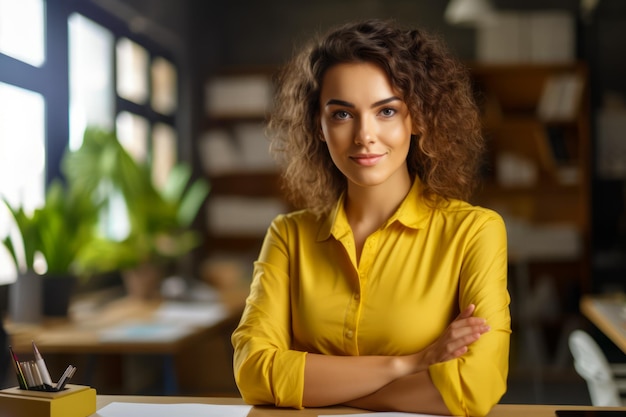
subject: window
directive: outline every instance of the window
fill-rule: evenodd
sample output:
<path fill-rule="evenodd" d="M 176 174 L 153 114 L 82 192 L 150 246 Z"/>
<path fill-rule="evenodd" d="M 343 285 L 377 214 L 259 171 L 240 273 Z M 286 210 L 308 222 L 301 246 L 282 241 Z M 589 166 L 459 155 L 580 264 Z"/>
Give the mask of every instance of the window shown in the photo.
<path fill-rule="evenodd" d="M 178 146 L 176 124 L 178 105 L 178 69 L 168 51 L 153 41 L 130 30 L 129 25 L 90 2 L 49 2 L 42 0 L 0 0 L 0 134 L 0 195 L 8 199 L 12 205 L 32 210 L 43 203 L 46 185 L 59 175 L 61 158 L 67 148 L 74 149 L 80 147 L 84 130 L 88 125 L 116 131 L 121 142 L 135 158 L 152 163 L 154 183 L 161 184 L 176 160 Z M 103 228 L 121 239 L 128 230 L 127 219 L 118 217 L 125 211 L 123 205 L 113 202 L 107 215 L 110 220 Z M 18 274 L 8 252 L 0 245 L 0 284 L 12 282 Z M 0 203 L 0 240 L 14 232 L 9 212 Z"/>
<path fill-rule="evenodd" d="M 177 71 L 175 66 L 167 60 L 161 57 L 156 57 L 153 61 L 151 69 L 152 83 L 152 98 L 151 103 L 154 110 L 165 115 L 172 115 L 177 109 Z"/>
<path fill-rule="evenodd" d="M 127 38 L 122 38 L 117 41 L 116 49 L 117 63 L 117 93 L 120 97 L 138 104 L 142 104 L 146 102 L 149 96 L 148 85 L 148 71 L 149 55 L 145 48 Z"/>
<path fill-rule="evenodd" d="M 44 38 L 44 29 L 45 5 L 43 0 L 0 0 L 0 52 L 21 61 L 37 67 L 41 66 L 45 61 Z"/>
<path fill-rule="evenodd" d="M 115 33 L 79 13 L 74 13 L 69 17 L 70 95 L 72 149 L 80 147 L 85 126 L 97 126 L 116 131 L 119 141 L 138 162 L 152 164 L 154 182 L 158 185 L 163 184 L 176 159 L 177 138 L 174 125 L 174 116 L 178 103 L 177 68 L 172 62 L 149 48 L 139 40 L 131 39 L 129 34 Z M 125 207 L 121 199 L 115 199 L 104 209 L 102 230 L 111 238 L 122 239 L 126 237 L 130 229 Z"/>
<path fill-rule="evenodd" d="M 0 82 L 0 189 L 4 198 L 14 207 L 22 206 L 27 212 L 31 212 L 43 203 L 45 162 L 44 100 L 41 94 Z M 8 252 L 1 248 L 0 253 L 0 284 L 14 281 L 17 272 Z M 3 204 L 0 208 L 0 236 L 18 235 L 13 227 L 10 214 Z"/>
<path fill-rule="evenodd" d="M 25 0 L 17 2 L 10 0 L 0 0 L 0 53 L 12 58 L 11 65 L 5 65 L 0 77 L 0 196 L 4 197 L 13 207 L 23 207 L 29 213 L 43 202 L 44 194 L 46 154 L 45 147 L 45 99 L 41 93 L 6 82 L 6 78 L 21 82 L 19 73 L 33 67 L 39 67 L 45 62 L 44 30 L 45 4 L 43 0 Z M 13 281 L 18 274 L 7 250 L 0 246 L 0 284 L 5 284 Z M 8 211 L 2 203 L 0 209 L 0 239 L 8 235 L 19 236 Z"/>
<path fill-rule="evenodd" d="M 176 132 L 170 125 L 159 123 L 153 127 L 152 142 L 153 155 L 152 160 L 152 174 L 153 182 L 158 186 L 164 186 L 168 174 L 175 164 L 177 160 L 177 136 Z"/>
<path fill-rule="evenodd" d="M 114 36 L 109 30 L 77 13 L 73 13 L 68 20 L 69 77 L 70 133 L 70 149 L 76 149 L 80 147 L 84 130 L 88 126 L 96 126 L 109 130 L 114 129 L 115 96 L 113 88 L 113 57 L 110 52 L 113 48 L 114 42 Z"/>
<path fill-rule="evenodd" d="M 118 113 L 116 122 L 118 139 L 130 154 L 139 162 L 145 162 L 148 157 L 148 140 L 149 122 L 144 117 L 125 111 Z"/>

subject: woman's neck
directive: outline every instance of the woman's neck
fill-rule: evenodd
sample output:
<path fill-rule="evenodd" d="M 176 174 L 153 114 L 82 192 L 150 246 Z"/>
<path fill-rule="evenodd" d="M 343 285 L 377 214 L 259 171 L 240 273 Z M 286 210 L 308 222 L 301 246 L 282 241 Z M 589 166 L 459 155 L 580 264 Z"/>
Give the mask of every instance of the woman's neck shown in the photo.
<path fill-rule="evenodd" d="M 348 221 L 352 229 L 357 249 L 357 258 L 360 258 L 361 248 L 368 236 L 377 230 L 390 218 L 400 205 L 408 193 L 411 187 L 412 179 L 407 171 L 406 175 L 400 175 L 392 181 L 386 181 L 385 183 L 375 186 L 360 186 L 349 182 L 345 203 L 345 210 Z"/>
<path fill-rule="evenodd" d="M 408 193 L 412 184 L 412 179 L 408 173 L 405 175 L 400 175 L 393 181 L 388 181 L 382 184 L 374 186 L 361 186 L 351 183 L 348 184 L 347 195 L 345 202 L 345 210 L 349 221 L 363 221 L 367 219 L 370 221 L 377 221 L 381 224 L 385 222 L 397 209 Z"/>

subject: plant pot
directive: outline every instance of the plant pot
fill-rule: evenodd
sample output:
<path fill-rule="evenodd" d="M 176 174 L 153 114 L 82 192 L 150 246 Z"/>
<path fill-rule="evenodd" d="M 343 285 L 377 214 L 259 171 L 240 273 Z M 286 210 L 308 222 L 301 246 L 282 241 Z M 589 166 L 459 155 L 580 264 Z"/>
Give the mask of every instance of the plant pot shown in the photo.
<path fill-rule="evenodd" d="M 76 278 L 71 275 L 46 275 L 42 277 L 43 303 L 43 315 L 47 317 L 67 317 L 70 303 L 76 283 Z"/>
<path fill-rule="evenodd" d="M 9 315 L 12 321 L 16 323 L 40 323 L 42 316 L 42 277 L 33 271 L 28 271 L 18 275 L 16 282 L 10 285 L 9 294 Z"/>
<path fill-rule="evenodd" d="M 122 273 L 123 282 L 128 296 L 135 299 L 147 301 L 160 298 L 161 294 L 161 286 L 164 274 L 163 268 L 156 264 L 146 263 L 134 268 L 125 270 Z"/>

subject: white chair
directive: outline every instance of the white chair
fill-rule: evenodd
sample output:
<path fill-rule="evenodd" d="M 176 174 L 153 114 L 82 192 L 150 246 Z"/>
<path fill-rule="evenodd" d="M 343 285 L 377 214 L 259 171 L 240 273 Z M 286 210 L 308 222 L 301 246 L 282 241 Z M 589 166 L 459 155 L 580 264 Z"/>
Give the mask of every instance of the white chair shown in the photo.
<path fill-rule="evenodd" d="M 626 393 L 626 379 L 619 379 L 620 375 L 626 375 L 626 365 L 609 364 L 604 353 L 592 337 L 584 331 L 580 330 L 574 330 L 570 335 L 568 340 L 570 350 L 574 359 L 574 366 L 577 372 L 586 382 L 590 395 L 592 406 L 621 406 L 625 404 L 620 397 L 620 392 Z"/>

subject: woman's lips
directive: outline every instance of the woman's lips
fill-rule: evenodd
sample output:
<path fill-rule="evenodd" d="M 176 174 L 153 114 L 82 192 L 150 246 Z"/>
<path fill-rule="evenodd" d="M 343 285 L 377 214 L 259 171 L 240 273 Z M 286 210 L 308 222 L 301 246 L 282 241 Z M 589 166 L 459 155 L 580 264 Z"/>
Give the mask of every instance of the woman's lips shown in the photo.
<path fill-rule="evenodd" d="M 384 156 L 384 154 L 361 154 L 357 155 L 354 155 L 350 158 L 358 164 L 364 166 L 372 166 L 377 164 Z"/>

